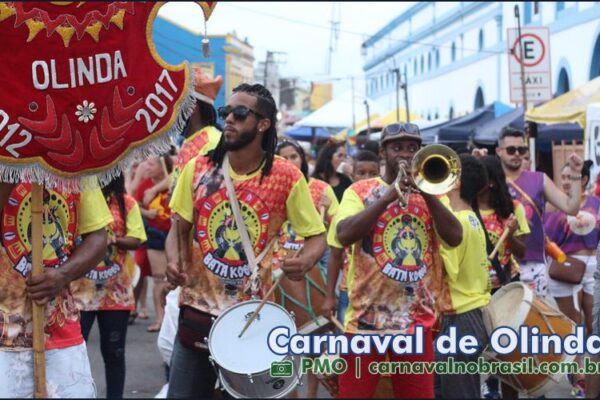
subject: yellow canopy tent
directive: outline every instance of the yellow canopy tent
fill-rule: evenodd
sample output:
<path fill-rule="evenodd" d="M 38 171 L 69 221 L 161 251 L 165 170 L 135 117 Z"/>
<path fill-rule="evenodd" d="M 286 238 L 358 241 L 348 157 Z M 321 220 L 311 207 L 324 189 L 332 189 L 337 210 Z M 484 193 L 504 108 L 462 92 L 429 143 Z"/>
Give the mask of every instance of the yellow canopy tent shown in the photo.
<path fill-rule="evenodd" d="M 396 115 L 396 111 L 395 109 L 382 116 L 376 113 L 370 116 L 370 124 L 371 128 L 382 128 L 389 124 L 393 123 L 397 121 Z M 335 135 L 334 139 L 342 141 L 352 137 L 361 131 L 368 128 L 368 123 L 367 119 L 365 119 L 356 124 L 356 129 L 353 133 L 351 128 L 344 129 Z M 405 108 L 401 107 L 399 108 L 400 114 L 400 121 L 405 122 L 407 114 Z M 410 113 L 410 119 L 411 121 L 423 120 L 418 114 Z"/>
<path fill-rule="evenodd" d="M 396 108 L 381 118 L 374 121 L 374 123 L 378 123 L 380 127 L 384 127 L 389 124 L 397 122 L 397 115 Z M 406 109 L 399 107 L 400 116 L 400 122 L 407 122 L 407 114 Z M 420 116 L 414 113 L 410 113 L 410 122 L 421 120 L 423 119 Z"/>
<path fill-rule="evenodd" d="M 356 124 L 356 129 L 354 133 L 352 132 L 352 128 L 347 128 L 342 130 L 335 135 L 334 139 L 341 141 L 345 140 L 349 137 L 351 137 L 355 135 L 359 132 L 363 130 L 368 128 L 368 120 L 364 119 Z M 370 122 L 371 128 L 375 128 L 374 122 L 376 118 L 379 118 L 379 114 L 376 113 L 370 116 Z"/>
<path fill-rule="evenodd" d="M 586 111 L 589 104 L 597 102 L 600 102 L 600 77 L 598 77 L 538 107 L 530 109 L 525 113 L 525 119 L 533 122 L 547 124 L 570 123 L 578 123 L 585 131 L 586 117 Z"/>

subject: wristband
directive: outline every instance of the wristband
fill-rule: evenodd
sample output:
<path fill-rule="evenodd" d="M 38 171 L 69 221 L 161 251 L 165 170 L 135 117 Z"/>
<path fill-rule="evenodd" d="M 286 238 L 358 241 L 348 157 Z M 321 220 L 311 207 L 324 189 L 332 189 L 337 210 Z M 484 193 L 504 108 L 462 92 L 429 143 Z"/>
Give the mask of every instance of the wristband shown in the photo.
<path fill-rule="evenodd" d="M 582 179 L 582 175 L 578 175 L 574 176 L 570 176 L 570 178 L 569 179 L 573 181 L 578 181 Z"/>

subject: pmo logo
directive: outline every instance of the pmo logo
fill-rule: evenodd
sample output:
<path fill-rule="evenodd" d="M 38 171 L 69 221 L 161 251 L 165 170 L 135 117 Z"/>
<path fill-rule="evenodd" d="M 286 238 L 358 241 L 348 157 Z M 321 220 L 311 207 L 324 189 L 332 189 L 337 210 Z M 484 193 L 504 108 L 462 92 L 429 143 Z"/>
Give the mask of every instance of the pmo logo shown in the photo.
<path fill-rule="evenodd" d="M 293 374 L 293 365 L 291 361 L 285 361 L 281 362 L 272 362 L 270 372 L 271 377 L 291 377 Z"/>

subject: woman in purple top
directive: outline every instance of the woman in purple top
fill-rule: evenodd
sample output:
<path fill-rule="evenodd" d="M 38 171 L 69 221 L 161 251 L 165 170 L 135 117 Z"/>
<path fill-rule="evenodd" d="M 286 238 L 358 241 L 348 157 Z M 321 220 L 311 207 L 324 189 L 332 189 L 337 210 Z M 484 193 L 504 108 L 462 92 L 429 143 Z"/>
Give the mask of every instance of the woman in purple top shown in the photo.
<path fill-rule="evenodd" d="M 576 285 L 554 280 L 549 277 L 549 289 L 559 308 L 564 314 L 578 324 L 585 324 L 588 335 L 592 332 L 594 280 L 594 272 L 596 268 L 596 251 L 600 238 L 599 222 L 600 218 L 600 197 L 586 194 L 585 189 L 590 181 L 590 169 L 592 162 L 588 160 L 584 162 L 580 183 L 570 177 L 571 171 L 567 163 L 561 172 L 562 189 L 566 194 L 570 193 L 572 184 L 582 184 L 580 210 L 576 217 L 568 216 L 563 211 L 555 211 L 547 212 L 544 224 L 545 231 L 550 239 L 557 243 L 566 254 L 583 261 L 586 265 L 586 270 L 581 283 Z M 576 376 L 574 392 L 581 390 L 583 376 Z"/>

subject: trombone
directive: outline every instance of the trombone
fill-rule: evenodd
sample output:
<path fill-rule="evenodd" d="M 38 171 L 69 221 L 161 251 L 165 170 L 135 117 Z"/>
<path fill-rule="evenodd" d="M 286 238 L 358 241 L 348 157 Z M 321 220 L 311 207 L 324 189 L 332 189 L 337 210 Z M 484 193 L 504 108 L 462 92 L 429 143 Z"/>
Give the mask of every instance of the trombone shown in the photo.
<path fill-rule="evenodd" d="M 405 161 L 401 161 L 399 167 L 399 173 L 394 185 L 399 197 L 399 201 L 402 207 L 406 209 L 411 191 L 410 186 L 405 192 L 401 189 L 399 184 L 402 178 L 409 175 L 412 177 L 418 189 L 425 193 L 433 195 L 441 195 L 450 191 L 454 186 L 460 177 L 461 171 L 461 166 L 459 158 L 455 151 L 449 147 L 441 144 L 431 144 L 420 149 L 414 156 L 410 167 L 410 171 L 407 170 L 408 165 Z"/>

